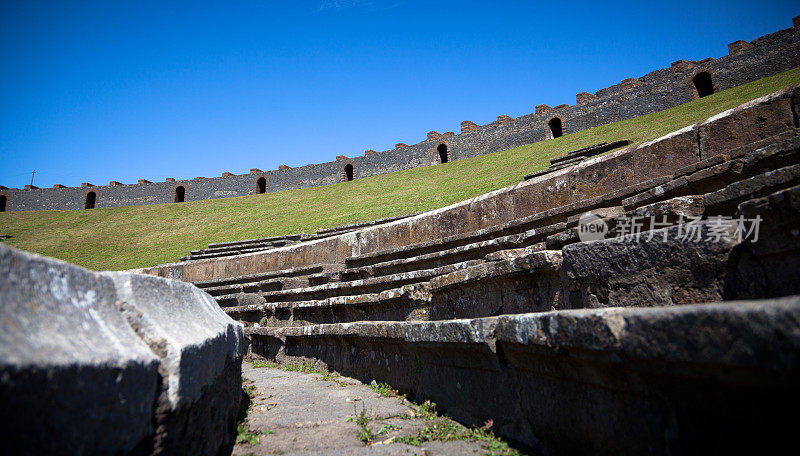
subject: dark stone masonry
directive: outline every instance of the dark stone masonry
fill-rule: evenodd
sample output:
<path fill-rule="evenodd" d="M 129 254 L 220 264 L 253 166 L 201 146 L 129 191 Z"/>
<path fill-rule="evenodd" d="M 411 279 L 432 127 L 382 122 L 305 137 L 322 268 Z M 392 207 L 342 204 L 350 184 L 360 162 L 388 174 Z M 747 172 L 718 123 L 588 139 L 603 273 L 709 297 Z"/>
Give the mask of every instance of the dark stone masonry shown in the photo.
<path fill-rule="evenodd" d="M 266 246 L 277 238 L 209 245 L 209 253 L 192 260 L 134 271 L 191 282 L 213 297 L 230 317 L 243 324 L 248 357 L 284 364 L 309 363 L 364 382 L 385 382 L 419 403 L 430 400 L 450 417 L 470 428 L 491 422 L 492 430 L 526 453 L 538 455 L 605 454 L 774 454 L 795 446 L 792 416 L 800 406 L 800 283 L 797 279 L 800 260 L 800 88 L 795 84 L 651 141 L 571 163 L 565 167 L 441 209 L 276 246 Z M 264 250 L 211 257 L 222 249 L 263 243 Z M 586 238 L 586 219 L 606 225 L 600 236 Z M 405 454 L 401 443 L 391 443 L 388 454 Z M 248 422 L 256 429 L 266 429 L 255 419 Z M 299 436 L 295 427 L 283 439 Z M 572 155 L 593 154 L 590 147 Z"/>
<path fill-rule="evenodd" d="M 86 183 L 79 188 L 56 185 L 52 188 L 8 189 L 0 185 L 0 211 L 76 209 L 155 204 L 232 197 L 333 184 L 344 181 L 482 155 L 537 142 L 597 126 L 664 110 L 712 93 L 734 87 L 800 66 L 800 21 L 794 17 L 792 27 L 747 42 L 742 40 L 729 44 L 729 55 L 697 61 L 680 60 L 672 63 L 670 67 L 654 71 L 638 78 L 630 78 L 593 94 L 585 92 L 576 94 L 576 104 L 555 106 L 537 105 L 534 113 L 515 118 L 499 114 L 496 121 L 485 125 L 478 125 L 470 121 L 462 121 L 460 134 L 429 132 L 425 140 L 412 146 L 398 142 L 395 149 L 379 152 L 368 150 L 361 156 L 350 158 L 340 155 L 335 161 L 292 168 L 281 165 L 278 170 L 264 171 L 252 168 L 249 174 L 237 175 L 226 172 L 215 178 L 196 177 L 190 180 L 151 182 L 141 178 L 137 184 L 124 185 L 115 181 L 103 186 Z"/>

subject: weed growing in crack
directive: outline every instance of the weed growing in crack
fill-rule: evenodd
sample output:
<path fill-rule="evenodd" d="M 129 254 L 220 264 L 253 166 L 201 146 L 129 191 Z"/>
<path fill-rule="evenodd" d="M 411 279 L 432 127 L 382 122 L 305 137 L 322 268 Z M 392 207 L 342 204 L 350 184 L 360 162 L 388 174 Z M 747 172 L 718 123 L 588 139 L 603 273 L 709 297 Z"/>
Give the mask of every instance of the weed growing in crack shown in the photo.
<path fill-rule="evenodd" d="M 386 383 L 377 383 L 374 379 L 370 384 L 370 388 L 381 396 L 386 397 L 398 397 L 399 395 L 398 391 L 392 388 Z"/>
<path fill-rule="evenodd" d="M 370 444 L 373 440 L 374 436 L 369 426 L 370 419 L 366 412 L 366 407 L 362 404 L 362 408 L 360 413 L 358 413 L 355 419 L 356 424 L 360 427 L 360 431 L 358 435 L 359 440 L 366 444 Z M 355 414 L 357 410 L 355 403 L 353 405 Z"/>
<path fill-rule="evenodd" d="M 265 361 L 257 360 L 252 362 L 253 368 L 268 368 L 279 369 L 291 372 L 299 372 L 309 374 L 319 374 L 322 376 L 321 380 L 326 381 L 331 381 L 335 382 L 341 386 L 347 386 L 347 383 L 337 379 L 341 376 L 337 373 L 333 373 L 324 368 L 317 368 L 314 364 L 309 362 L 299 363 L 292 363 L 282 364 L 270 361 Z"/>
<path fill-rule="evenodd" d="M 488 451 L 487 455 L 496 456 L 516 456 L 521 455 L 518 451 L 509 447 L 507 443 L 495 436 L 491 430 L 494 421 L 488 420 L 483 426 L 476 428 L 467 428 L 456 423 L 445 417 L 439 415 L 436 411 L 436 404 L 429 401 L 427 401 L 416 408 L 417 417 L 432 421 L 428 425 L 413 436 L 398 437 L 395 442 L 416 446 L 420 446 L 426 442 L 435 441 L 444 442 L 462 440 L 481 442 L 484 450 Z"/>

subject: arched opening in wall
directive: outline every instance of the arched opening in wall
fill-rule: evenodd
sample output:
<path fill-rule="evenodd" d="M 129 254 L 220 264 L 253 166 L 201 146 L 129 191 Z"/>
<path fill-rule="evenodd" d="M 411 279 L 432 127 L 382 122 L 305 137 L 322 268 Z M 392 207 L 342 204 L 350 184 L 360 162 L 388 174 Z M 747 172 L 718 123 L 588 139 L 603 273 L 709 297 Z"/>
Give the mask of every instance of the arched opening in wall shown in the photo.
<path fill-rule="evenodd" d="M 352 181 L 354 178 L 354 169 L 352 164 L 348 164 L 344 166 L 345 181 Z"/>
<path fill-rule="evenodd" d="M 702 72 L 695 75 L 692 81 L 699 97 L 700 98 L 713 94 L 714 92 L 713 82 L 711 76 L 708 72 Z"/>
<path fill-rule="evenodd" d="M 552 138 L 557 138 L 563 136 L 563 128 L 561 118 L 555 117 L 548 122 Z"/>
<path fill-rule="evenodd" d="M 261 177 L 256 180 L 256 193 L 258 194 L 262 194 L 266 193 L 266 179 L 265 177 Z"/>
<path fill-rule="evenodd" d="M 96 193 L 94 192 L 88 192 L 86 195 L 84 205 L 84 209 L 90 209 L 95 208 L 96 200 Z"/>
<path fill-rule="evenodd" d="M 440 160 L 440 163 L 447 163 L 448 161 L 448 148 L 446 144 L 440 144 L 437 148 Z"/>
<path fill-rule="evenodd" d="M 185 194 L 186 190 L 184 186 L 178 186 L 177 188 L 176 186 L 174 193 L 173 202 L 177 203 L 184 202 L 185 200 Z"/>
<path fill-rule="evenodd" d="M 7 197 L 4 195 L 0 195 L 0 212 L 4 212 L 6 209 Z"/>

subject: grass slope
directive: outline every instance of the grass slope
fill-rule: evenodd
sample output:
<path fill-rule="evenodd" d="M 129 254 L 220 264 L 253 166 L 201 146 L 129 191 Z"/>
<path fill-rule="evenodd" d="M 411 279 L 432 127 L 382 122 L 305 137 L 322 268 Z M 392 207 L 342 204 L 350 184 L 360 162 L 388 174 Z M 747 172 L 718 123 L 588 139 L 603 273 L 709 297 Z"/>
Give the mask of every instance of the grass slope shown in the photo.
<path fill-rule="evenodd" d="M 118 270 L 175 261 L 190 250 L 204 247 L 210 243 L 302 232 L 310 233 L 319 229 L 438 208 L 519 182 L 524 174 L 545 168 L 551 159 L 572 150 L 599 142 L 626 139 L 639 143 L 653 139 L 789 85 L 800 83 L 800 67 L 790 71 L 721 92 L 665 111 L 598 127 L 546 141 L 469 159 L 375 176 L 333 185 L 258 195 L 183 203 L 96 209 L 85 211 L 37 211 L 0 213 L 0 234 L 12 235 L 8 245 L 73 262 L 88 268 Z"/>

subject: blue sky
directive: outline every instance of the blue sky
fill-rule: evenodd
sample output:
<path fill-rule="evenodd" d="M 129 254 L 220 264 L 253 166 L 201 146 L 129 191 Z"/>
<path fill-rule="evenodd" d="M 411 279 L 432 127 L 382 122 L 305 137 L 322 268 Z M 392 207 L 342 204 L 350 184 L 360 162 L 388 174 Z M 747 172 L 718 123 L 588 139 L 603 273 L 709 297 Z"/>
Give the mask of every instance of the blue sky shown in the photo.
<path fill-rule="evenodd" d="M 421 142 L 429 130 L 458 132 L 463 119 L 485 124 L 502 114 L 517 116 L 533 112 L 536 104 L 574 104 L 576 92 L 594 92 L 629 77 L 637 77 L 681 59 L 700 59 L 725 55 L 729 41 L 748 40 L 791 26 L 791 18 L 800 14 L 797 1 L 630 2 L 616 5 L 605 2 L 435 2 L 392 0 L 346 0 L 190 2 L 148 1 L 45 2 L 19 0 L 0 3 L 0 185 L 23 188 L 36 168 L 35 185 L 123 182 L 219 176 L 222 172 L 245 173 L 251 168 L 267 169 L 331 161 L 338 155 L 358 156 L 367 149 L 388 150 L 398 142 Z"/>

